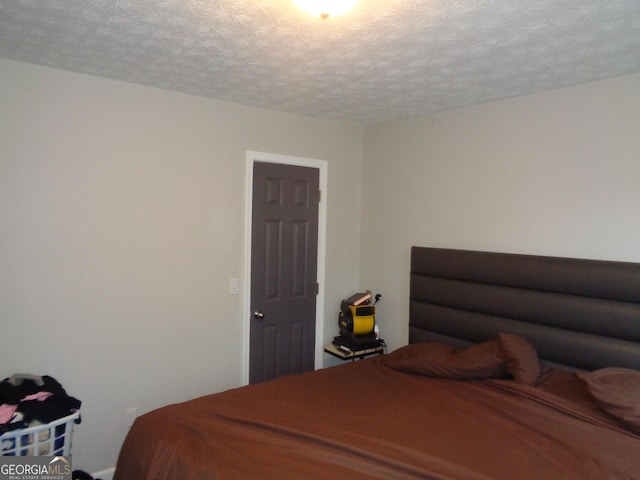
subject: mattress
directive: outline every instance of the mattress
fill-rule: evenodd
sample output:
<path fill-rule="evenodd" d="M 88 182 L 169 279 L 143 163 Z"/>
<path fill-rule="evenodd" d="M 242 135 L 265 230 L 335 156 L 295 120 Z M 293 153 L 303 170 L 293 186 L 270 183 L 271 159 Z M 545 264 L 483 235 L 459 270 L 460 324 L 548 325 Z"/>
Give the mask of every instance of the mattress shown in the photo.
<path fill-rule="evenodd" d="M 321 479 L 334 478 L 367 479 L 576 479 L 640 479 L 640 438 L 594 402 L 584 383 L 575 374 L 548 368 L 535 386 L 504 378 L 442 378 L 390 367 L 391 354 L 264 382 L 167 406 L 139 417 L 129 432 L 118 459 L 114 480 L 280 479 L 285 478 Z"/>

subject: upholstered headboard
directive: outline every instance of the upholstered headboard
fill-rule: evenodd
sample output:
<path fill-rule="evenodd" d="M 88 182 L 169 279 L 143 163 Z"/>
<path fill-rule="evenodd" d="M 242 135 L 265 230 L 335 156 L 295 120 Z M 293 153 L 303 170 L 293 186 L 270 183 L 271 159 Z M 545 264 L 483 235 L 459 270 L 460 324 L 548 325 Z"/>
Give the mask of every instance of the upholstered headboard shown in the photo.
<path fill-rule="evenodd" d="M 411 273 L 409 342 L 437 341 L 461 345 L 489 340 L 501 332 L 515 333 L 528 339 L 537 348 L 540 358 L 551 363 L 579 369 L 592 370 L 609 366 L 617 366 L 640 369 L 640 264 L 632 263 L 419 247 L 413 247 L 411 253 Z"/>

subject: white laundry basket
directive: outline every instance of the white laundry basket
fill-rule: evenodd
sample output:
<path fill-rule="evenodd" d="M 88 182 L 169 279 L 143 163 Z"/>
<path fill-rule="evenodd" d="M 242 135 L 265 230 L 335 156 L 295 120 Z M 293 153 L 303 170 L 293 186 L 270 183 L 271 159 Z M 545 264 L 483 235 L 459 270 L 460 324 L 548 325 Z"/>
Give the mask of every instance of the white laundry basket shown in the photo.
<path fill-rule="evenodd" d="M 72 414 L 61 418 L 46 424 L 42 424 L 8 432 L 0 436 L 0 454 L 3 456 L 66 456 L 70 455 L 74 422 L 80 417 L 80 412 L 77 411 Z"/>

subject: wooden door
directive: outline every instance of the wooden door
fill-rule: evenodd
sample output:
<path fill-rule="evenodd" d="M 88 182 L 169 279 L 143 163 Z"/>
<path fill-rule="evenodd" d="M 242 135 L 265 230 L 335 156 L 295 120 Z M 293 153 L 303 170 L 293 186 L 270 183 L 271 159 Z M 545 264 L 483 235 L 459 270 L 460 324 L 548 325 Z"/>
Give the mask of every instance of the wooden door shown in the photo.
<path fill-rule="evenodd" d="M 271 163 L 255 162 L 253 169 L 253 202 L 252 207 L 250 324 L 249 383 L 256 383 L 285 374 L 296 373 L 314 369 L 315 360 L 315 336 L 317 277 L 319 178 L 319 170 L 314 168 Z"/>

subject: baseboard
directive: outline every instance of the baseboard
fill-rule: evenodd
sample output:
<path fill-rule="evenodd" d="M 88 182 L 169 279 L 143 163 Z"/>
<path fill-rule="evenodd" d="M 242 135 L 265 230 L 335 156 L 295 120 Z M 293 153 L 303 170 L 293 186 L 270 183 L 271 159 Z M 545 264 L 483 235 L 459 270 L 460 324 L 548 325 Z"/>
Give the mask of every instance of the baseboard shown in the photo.
<path fill-rule="evenodd" d="M 115 468 L 112 468 L 108 469 L 97 472 L 91 474 L 94 479 L 107 480 L 113 480 L 113 477 L 115 472 Z"/>

